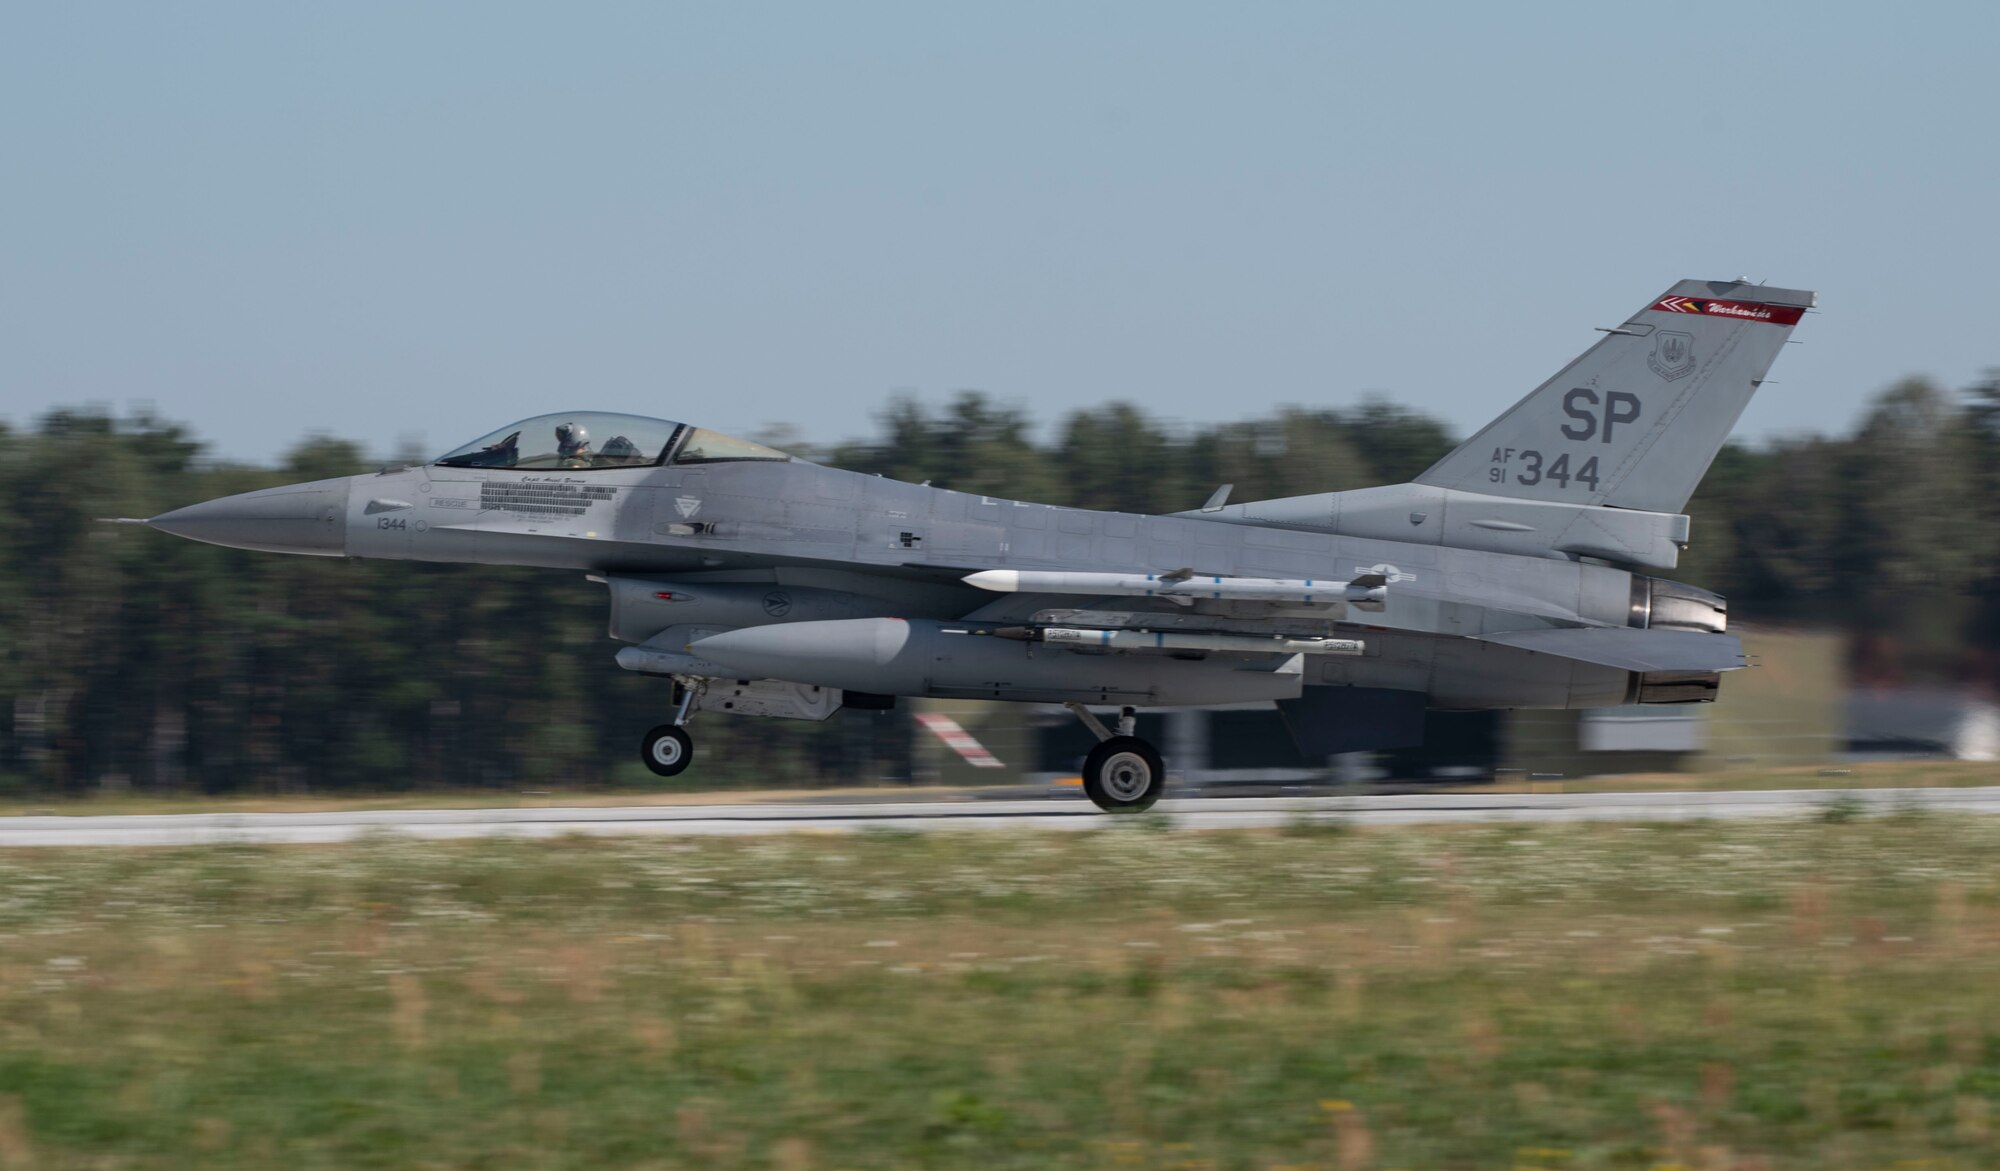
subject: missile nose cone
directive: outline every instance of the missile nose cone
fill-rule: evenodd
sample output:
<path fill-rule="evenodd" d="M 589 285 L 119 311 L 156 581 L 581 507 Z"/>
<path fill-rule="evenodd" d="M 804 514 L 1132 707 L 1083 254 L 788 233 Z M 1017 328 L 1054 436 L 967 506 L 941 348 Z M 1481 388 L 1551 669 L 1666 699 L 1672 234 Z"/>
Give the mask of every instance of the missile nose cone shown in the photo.
<path fill-rule="evenodd" d="M 342 557 L 346 549 L 346 516 L 350 480 L 336 478 L 240 494 L 187 506 L 155 517 L 146 522 L 150 527 L 202 542 L 240 549 Z"/>
<path fill-rule="evenodd" d="M 1019 590 L 1020 573 L 1016 570 L 986 570 L 967 575 L 962 579 L 965 583 L 981 589 L 998 592 L 1015 592 Z"/>

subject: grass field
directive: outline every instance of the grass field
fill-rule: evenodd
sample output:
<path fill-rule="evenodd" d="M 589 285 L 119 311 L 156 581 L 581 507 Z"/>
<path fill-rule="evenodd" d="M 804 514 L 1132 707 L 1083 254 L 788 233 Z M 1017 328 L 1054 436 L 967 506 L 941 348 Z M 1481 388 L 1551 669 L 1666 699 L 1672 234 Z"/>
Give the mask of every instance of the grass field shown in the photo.
<path fill-rule="evenodd" d="M 1167 1168 L 1932 1169 L 2000 1166 L 2000 821 L 1906 815 L 1841 821 L 1362 830 L 1313 825 L 1272 833 L 1188 833 L 1146 817 L 1070 834 L 874 834 L 756 839 L 437 843 L 380 838 L 349 846 L 11 852 L 0 856 L 0 1168 Z"/>

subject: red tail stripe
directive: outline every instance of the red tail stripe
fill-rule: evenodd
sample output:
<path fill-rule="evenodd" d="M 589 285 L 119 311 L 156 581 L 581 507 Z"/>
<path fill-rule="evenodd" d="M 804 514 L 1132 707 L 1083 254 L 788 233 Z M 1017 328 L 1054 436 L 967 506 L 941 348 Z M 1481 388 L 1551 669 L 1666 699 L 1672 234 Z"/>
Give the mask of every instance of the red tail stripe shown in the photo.
<path fill-rule="evenodd" d="M 1784 325 L 1795 325 L 1805 312 L 1803 307 L 1728 300 L 1715 300 L 1680 297 L 1665 297 L 1651 306 L 1653 310 L 1676 313 L 1706 315 Z"/>

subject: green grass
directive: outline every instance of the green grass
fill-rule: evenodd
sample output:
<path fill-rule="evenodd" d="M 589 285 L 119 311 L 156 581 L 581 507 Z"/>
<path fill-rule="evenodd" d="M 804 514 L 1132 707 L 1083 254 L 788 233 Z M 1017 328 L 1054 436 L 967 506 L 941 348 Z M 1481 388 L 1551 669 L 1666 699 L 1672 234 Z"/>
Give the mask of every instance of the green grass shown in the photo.
<path fill-rule="evenodd" d="M 0 853 L 0 1167 L 1067 1168 L 1983 1168 L 2000 1162 L 2000 821 L 1907 815 L 1836 821 L 1211 833 L 1119 824 L 1085 834 L 865 834 L 701 841 L 413 842 L 383 837 L 345 846 Z"/>

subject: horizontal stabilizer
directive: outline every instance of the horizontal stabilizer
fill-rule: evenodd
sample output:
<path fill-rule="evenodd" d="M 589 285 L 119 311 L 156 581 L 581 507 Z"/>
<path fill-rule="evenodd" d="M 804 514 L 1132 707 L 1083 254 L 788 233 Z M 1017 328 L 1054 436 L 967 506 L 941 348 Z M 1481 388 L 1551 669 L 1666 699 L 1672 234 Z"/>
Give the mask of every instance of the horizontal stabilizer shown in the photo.
<path fill-rule="evenodd" d="M 1681 630 L 1567 627 L 1534 629 L 1477 636 L 1481 641 L 1637 672 L 1718 672 L 1740 669 L 1747 666 L 1740 641 L 1734 635 Z"/>

